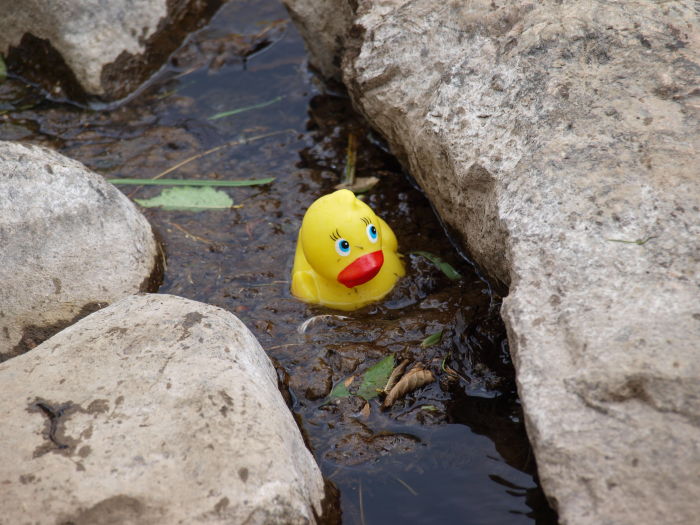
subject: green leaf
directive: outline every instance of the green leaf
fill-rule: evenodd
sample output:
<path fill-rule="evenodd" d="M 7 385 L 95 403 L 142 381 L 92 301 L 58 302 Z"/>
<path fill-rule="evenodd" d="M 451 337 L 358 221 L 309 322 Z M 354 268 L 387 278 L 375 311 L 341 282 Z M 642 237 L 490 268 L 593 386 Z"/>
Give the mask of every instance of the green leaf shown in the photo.
<path fill-rule="evenodd" d="M 427 259 L 431 262 L 446 275 L 449 279 L 454 280 L 458 280 L 462 278 L 462 276 L 453 266 L 446 262 L 440 257 L 436 255 L 429 252 L 421 251 L 415 251 L 411 254 L 419 255 Z"/>
<path fill-rule="evenodd" d="M 195 211 L 228 209 L 233 205 L 233 201 L 225 192 L 208 187 L 201 188 L 185 187 L 172 188 L 165 189 L 156 197 L 148 199 L 134 199 L 138 204 L 144 207 L 158 207 L 166 210 Z"/>
<path fill-rule="evenodd" d="M 347 397 L 351 395 L 351 394 L 344 382 L 340 382 L 333 388 L 329 395 L 330 398 L 334 398 Z"/>
<path fill-rule="evenodd" d="M 271 177 L 269 178 L 250 180 L 222 180 L 200 179 L 142 179 L 116 178 L 108 179 L 109 182 L 116 185 L 145 185 L 168 186 L 215 187 L 237 187 L 261 185 L 267 184 L 273 182 L 275 178 Z"/>
<path fill-rule="evenodd" d="M 395 359 L 393 354 L 382 359 L 366 370 L 362 376 L 362 382 L 357 390 L 356 394 L 368 401 L 378 395 L 385 385 L 395 365 Z M 348 389 L 346 382 L 352 386 L 353 382 L 348 382 L 348 377 L 335 386 L 329 395 L 330 398 L 338 398 L 353 395 L 353 392 Z"/>
<path fill-rule="evenodd" d="M 6 65 L 3 59 L 2 55 L 0 55 L 0 83 L 1 83 L 6 80 L 7 72 Z"/>
<path fill-rule="evenodd" d="M 273 104 L 283 99 L 283 96 L 279 96 L 275 98 L 268 101 L 253 105 L 239 108 L 223 112 L 218 113 L 208 117 L 208 120 L 215 120 L 226 117 L 231 116 L 255 109 L 259 109 Z"/>
<path fill-rule="evenodd" d="M 357 395 L 368 401 L 378 395 L 378 391 L 381 391 L 385 385 L 395 365 L 394 355 L 393 354 L 386 357 L 371 367 L 364 373 L 362 383 L 358 390 Z"/>
<path fill-rule="evenodd" d="M 424 339 L 421 343 L 421 347 L 426 348 L 434 345 L 440 342 L 443 334 L 442 330 L 431 335 Z"/>

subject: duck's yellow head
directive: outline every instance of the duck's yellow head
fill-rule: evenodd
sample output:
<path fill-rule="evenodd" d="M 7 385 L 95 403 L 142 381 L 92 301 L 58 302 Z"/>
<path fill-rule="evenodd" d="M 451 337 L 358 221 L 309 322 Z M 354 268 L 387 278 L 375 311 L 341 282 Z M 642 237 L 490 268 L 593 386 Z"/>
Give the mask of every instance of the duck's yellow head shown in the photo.
<path fill-rule="evenodd" d="M 379 220 L 370 207 L 361 201 L 349 190 L 343 189 L 322 197 L 315 201 L 308 209 L 304 217 L 300 232 L 300 243 L 307 261 L 316 272 L 327 279 L 339 282 L 350 288 L 366 283 L 377 275 L 384 261 L 382 249 L 382 234 Z"/>

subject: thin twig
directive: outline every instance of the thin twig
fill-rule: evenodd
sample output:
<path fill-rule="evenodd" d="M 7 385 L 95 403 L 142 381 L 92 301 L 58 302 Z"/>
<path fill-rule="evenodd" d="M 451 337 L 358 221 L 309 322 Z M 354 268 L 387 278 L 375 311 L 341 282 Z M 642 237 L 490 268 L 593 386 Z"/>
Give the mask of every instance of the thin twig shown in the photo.
<path fill-rule="evenodd" d="M 391 476 L 395 479 L 395 480 L 401 484 L 414 496 L 418 496 L 418 493 L 407 483 L 400 478 L 394 475 Z"/>
<path fill-rule="evenodd" d="M 170 225 L 174 227 L 180 231 L 186 236 L 198 241 L 209 244 L 215 244 L 215 242 L 211 240 L 193 234 L 187 230 L 183 227 L 176 223 L 165 221 Z"/>
<path fill-rule="evenodd" d="M 356 155 L 357 153 L 356 138 L 353 132 L 350 132 L 348 136 L 348 141 L 346 157 L 346 163 L 343 184 L 350 186 L 354 185 L 355 181 L 356 167 Z"/>
<path fill-rule="evenodd" d="M 193 161 L 197 160 L 201 158 L 224 148 L 242 144 L 246 144 L 269 137 L 285 133 L 296 133 L 291 129 L 286 129 L 247 138 L 233 140 L 207 150 L 201 153 L 192 156 L 180 162 L 151 178 L 151 180 L 155 180 L 161 178 L 170 173 Z M 139 186 L 127 196 L 131 197 L 143 187 Z"/>
<path fill-rule="evenodd" d="M 362 482 L 360 478 L 359 481 L 358 494 L 359 498 L 360 516 L 361 525 L 366 525 L 364 513 L 363 497 L 362 490 Z"/>
<path fill-rule="evenodd" d="M 293 133 L 294 131 L 290 129 L 286 129 L 265 134 L 253 136 L 254 137 L 233 140 L 190 157 L 182 161 L 153 177 L 152 180 L 158 179 L 168 174 L 193 161 L 220 150 L 227 147 L 241 144 L 245 144 L 269 137 L 289 132 Z"/>
<path fill-rule="evenodd" d="M 273 350 L 287 347 L 292 346 L 301 346 L 309 343 L 288 343 L 286 344 L 277 345 L 266 348 L 266 350 Z"/>

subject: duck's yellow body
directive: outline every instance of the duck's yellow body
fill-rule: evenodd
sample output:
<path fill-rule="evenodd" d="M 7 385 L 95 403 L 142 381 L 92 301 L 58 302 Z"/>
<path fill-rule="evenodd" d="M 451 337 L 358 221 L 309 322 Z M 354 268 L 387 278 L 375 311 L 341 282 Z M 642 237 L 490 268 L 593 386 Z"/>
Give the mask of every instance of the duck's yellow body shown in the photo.
<path fill-rule="evenodd" d="M 398 280 L 405 272 L 396 237 L 390 227 L 349 190 L 339 190 L 315 201 L 306 212 L 299 233 L 292 275 L 291 293 L 303 301 L 341 310 L 355 310 L 380 299 L 390 292 Z"/>

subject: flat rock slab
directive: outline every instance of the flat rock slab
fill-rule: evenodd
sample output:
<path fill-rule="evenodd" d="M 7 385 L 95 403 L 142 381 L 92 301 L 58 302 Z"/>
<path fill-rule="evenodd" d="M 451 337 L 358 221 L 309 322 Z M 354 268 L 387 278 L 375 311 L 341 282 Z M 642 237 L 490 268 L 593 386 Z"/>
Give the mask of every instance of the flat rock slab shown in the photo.
<path fill-rule="evenodd" d="M 342 1 L 285 0 L 314 54 L 310 60 L 326 75 L 342 77 L 355 104 L 379 130 L 478 263 L 511 289 L 503 310 L 530 437 L 544 489 L 565 524 L 692 523 L 700 513 L 700 267 L 700 24 L 696 1 L 669 2 L 447 1 L 359 1 L 352 10 Z M 316 31 L 338 31 L 319 40 Z"/>
<path fill-rule="evenodd" d="M 149 223 L 132 202 L 112 185 L 80 163 L 45 148 L 4 141 L 0 141 L 0 287 L 0 361 L 29 350 L 75 320 L 124 296 L 146 290 L 155 271 L 158 258 L 158 247 Z"/>
<path fill-rule="evenodd" d="M 75 524 L 309 523 L 320 510 L 324 481 L 277 387 L 277 374 L 256 339 L 236 317 L 221 309 L 174 296 L 162 295 L 134 295 L 91 315 L 26 354 L 0 365 L 0 465 L 0 524 Z"/>
<path fill-rule="evenodd" d="M 224 0 L 63 0 L 59 2 L 48 2 L 44 0 L 0 0 L 0 12 L 5 14 L 0 19 L 0 53 L 7 58 L 8 68 L 43 86 L 54 95 L 80 99 L 86 95 L 96 95 L 107 100 L 120 99 L 130 93 L 163 64 L 188 32 L 201 26 Z"/>

